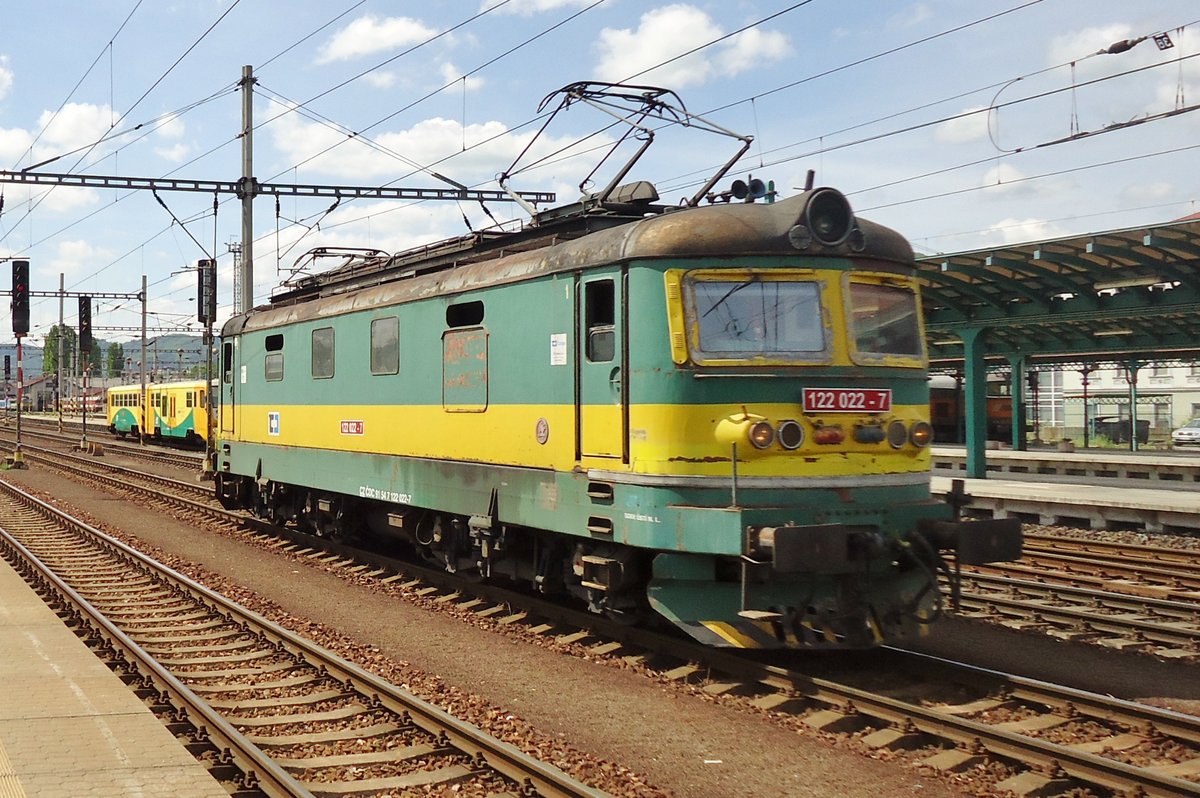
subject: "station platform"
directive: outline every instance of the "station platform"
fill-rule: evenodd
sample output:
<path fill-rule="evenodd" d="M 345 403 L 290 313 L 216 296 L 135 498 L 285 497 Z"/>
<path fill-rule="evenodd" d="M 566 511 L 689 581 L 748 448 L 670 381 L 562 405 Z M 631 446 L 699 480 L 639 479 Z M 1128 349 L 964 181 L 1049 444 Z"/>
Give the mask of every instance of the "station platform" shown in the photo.
<path fill-rule="evenodd" d="M 4 560 L 0 564 L 0 798 L 78 798 L 82 796 L 180 796 L 184 798 L 228 798 L 229 794 L 110 669 L 103 664 Z"/>
<path fill-rule="evenodd" d="M 938 475 L 936 471 L 931 480 L 931 492 L 938 497 L 951 493 L 953 480 L 962 479 L 964 492 L 972 497 L 967 510 L 984 510 L 998 518 L 1016 516 L 1047 525 L 1081 526 L 1094 529 L 1125 527 L 1141 528 L 1149 533 L 1200 534 L 1200 492 L 1193 487 L 1161 483 L 1157 486 L 1128 479 L 1123 487 L 1112 484 L 1090 484 L 1077 480 L 1049 480 L 1044 476 L 1017 479 L 1007 475 L 978 479 Z"/>
<path fill-rule="evenodd" d="M 1067 451 L 1044 447 L 1025 450 L 989 449 L 984 453 L 988 472 L 1001 474 L 1006 478 L 1054 479 L 1062 477 L 1065 481 L 1138 480 L 1149 483 L 1200 483 L 1200 449 L 1155 450 L 1071 449 Z M 967 452 L 964 446 L 935 445 L 931 451 L 931 463 L 934 470 L 962 471 L 966 468 Z M 1121 488 L 1123 482 L 1114 485 Z"/>

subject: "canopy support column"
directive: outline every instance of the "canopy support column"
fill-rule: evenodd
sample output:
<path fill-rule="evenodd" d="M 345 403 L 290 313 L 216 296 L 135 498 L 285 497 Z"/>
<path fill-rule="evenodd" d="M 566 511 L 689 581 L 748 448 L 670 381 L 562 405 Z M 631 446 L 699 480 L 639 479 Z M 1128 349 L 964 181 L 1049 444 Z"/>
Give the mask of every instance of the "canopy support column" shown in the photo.
<path fill-rule="evenodd" d="M 987 409 L 984 329 L 964 329 L 961 333 L 964 351 L 964 395 L 965 417 L 966 477 L 979 479 L 986 478 Z"/>
<path fill-rule="evenodd" d="M 1138 445 L 1137 386 L 1138 374 L 1143 362 L 1136 360 L 1129 360 L 1126 365 L 1126 377 L 1129 387 L 1129 409 L 1130 451 L 1138 451 Z"/>
<path fill-rule="evenodd" d="M 1022 356 L 1009 357 L 1010 369 L 1011 427 L 1012 449 L 1018 451 L 1027 451 L 1025 432 L 1028 426 L 1023 377 L 1026 367 L 1026 358 Z"/>
<path fill-rule="evenodd" d="M 1089 375 L 1097 369 L 1091 366 L 1085 366 L 1080 369 L 1082 385 L 1083 415 L 1083 445 L 1085 449 L 1089 447 L 1090 435 L 1089 402 L 1089 396 L 1088 392 L 1089 384 Z"/>

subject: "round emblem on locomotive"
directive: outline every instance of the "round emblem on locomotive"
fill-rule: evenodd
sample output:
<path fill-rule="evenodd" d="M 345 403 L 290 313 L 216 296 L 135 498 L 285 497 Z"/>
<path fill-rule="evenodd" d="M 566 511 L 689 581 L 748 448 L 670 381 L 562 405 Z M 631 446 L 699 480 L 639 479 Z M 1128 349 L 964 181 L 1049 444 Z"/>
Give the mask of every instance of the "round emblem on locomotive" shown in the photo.
<path fill-rule="evenodd" d="M 539 418 L 536 424 L 536 432 L 535 432 L 538 443 L 543 445 L 547 443 L 550 433 L 548 421 L 544 418 Z"/>

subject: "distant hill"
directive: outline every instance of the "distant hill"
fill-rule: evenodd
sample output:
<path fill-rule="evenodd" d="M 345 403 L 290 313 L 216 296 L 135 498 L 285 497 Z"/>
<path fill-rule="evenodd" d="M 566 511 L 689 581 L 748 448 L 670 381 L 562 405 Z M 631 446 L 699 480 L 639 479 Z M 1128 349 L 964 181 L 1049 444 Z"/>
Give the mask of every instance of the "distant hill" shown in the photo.
<path fill-rule="evenodd" d="M 204 364 L 202 337 L 177 334 L 159 336 L 147 339 L 146 356 L 148 369 L 159 374 L 164 378 L 176 376 L 181 372 Z M 43 374 L 44 347 L 24 344 L 22 350 L 24 376 L 28 379 L 35 379 Z M 129 370 L 140 371 L 141 360 L 140 340 L 122 342 L 124 357 L 129 359 Z M 12 375 L 15 380 L 17 363 L 15 343 L 0 343 L 0 365 L 5 354 L 9 356 Z M 95 344 L 105 356 L 104 361 L 107 366 L 108 341 L 97 339 Z"/>

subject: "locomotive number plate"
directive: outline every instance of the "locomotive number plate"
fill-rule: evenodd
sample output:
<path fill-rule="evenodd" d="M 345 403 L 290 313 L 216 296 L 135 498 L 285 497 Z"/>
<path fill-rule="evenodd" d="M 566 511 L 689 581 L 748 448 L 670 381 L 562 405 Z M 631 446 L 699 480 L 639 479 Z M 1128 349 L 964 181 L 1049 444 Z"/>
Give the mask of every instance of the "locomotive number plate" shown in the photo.
<path fill-rule="evenodd" d="M 803 388 L 803 408 L 805 412 L 863 412 L 874 413 L 891 411 L 892 390 L 888 389 L 815 388 Z"/>

